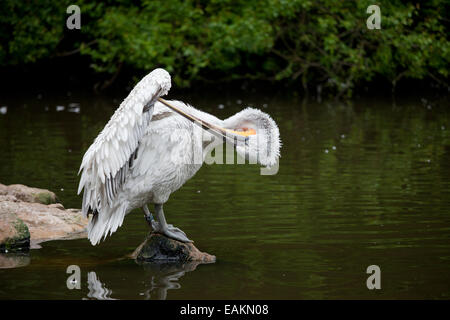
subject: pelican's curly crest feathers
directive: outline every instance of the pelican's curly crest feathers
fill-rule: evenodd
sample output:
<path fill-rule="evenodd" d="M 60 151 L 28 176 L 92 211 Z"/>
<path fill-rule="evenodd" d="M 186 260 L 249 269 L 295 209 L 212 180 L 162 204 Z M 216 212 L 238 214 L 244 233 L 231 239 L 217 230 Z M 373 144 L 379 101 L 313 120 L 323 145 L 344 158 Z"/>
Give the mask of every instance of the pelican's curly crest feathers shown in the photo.
<path fill-rule="evenodd" d="M 264 112 L 258 109 L 247 107 L 247 108 L 224 120 L 224 126 L 231 129 L 242 127 L 253 126 L 256 131 L 257 129 L 258 135 L 250 136 L 249 139 L 257 139 L 257 141 L 252 141 L 251 146 L 255 147 L 254 151 L 257 155 L 259 162 L 260 163 L 265 166 L 270 167 L 276 164 L 280 156 L 281 141 L 278 126 L 271 116 Z"/>

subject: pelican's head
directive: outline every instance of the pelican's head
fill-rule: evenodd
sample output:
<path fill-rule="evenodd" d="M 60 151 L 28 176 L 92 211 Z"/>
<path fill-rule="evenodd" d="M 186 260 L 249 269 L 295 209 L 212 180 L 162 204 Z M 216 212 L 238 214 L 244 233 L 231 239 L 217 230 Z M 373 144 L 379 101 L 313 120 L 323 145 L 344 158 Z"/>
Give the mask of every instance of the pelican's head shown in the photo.
<path fill-rule="evenodd" d="M 228 119 L 224 120 L 224 126 L 229 134 L 246 137 L 245 142 L 237 141 L 236 145 L 236 149 L 239 155 L 248 159 L 252 162 L 256 162 L 264 166 L 270 167 L 276 164 L 280 155 L 280 145 L 279 130 L 274 120 L 267 114 L 257 109 L 251 108 L 246 108 Z"/>
<path fill-rule="evenodd" d="M 253 163 L 258 163 L 264 166 L 271 167 L 277 164 L 280 153 L 280 145 L 279 130 L 274 120 L 267 114 L 257 109 L 251 108 L 247 108 L 239 112 L 226 120 L 222 121 L 210 115 L 191 108 L 186 110 L 186 105 L 171 101 L 170 103 L 158 97 L 158 101 L 192 122 L 203 128 L 210 134 L 219 138 L 219 143 L 225 141 L 235 146 L 238 154 Z M 207 144 L 208 149 L 212 149 L 217 143 Z"/>

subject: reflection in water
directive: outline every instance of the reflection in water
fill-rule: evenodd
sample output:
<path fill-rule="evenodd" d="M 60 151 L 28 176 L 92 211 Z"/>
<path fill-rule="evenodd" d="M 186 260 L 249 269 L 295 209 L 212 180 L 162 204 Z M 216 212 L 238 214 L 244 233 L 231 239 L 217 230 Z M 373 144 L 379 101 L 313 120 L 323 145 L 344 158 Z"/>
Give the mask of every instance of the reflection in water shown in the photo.
<path fill-rule="evenodd" d="M 23 253 L 10 253 L 6 254 L 0 254 L 0 269 L 5 269 L 22 267 L 27 266 L 30 262 L 30 258 L 29 254 Z"/>
<path fill-rule="evenodd" d="M 183 264 L 179 263 L 143 264 L 144 269 L 151 274 L 150 288 L 146 290 L 144 294 L 146 299 L 148 300 L 152 299 L 157 300 L 166 300 L 167 296 L 167 291 L 171 289 L 179 289 L 182 287 L 178 282 L 180 278 L 184 276 L 186 272 L 190 272 L 196 269 L 196 268 L 200 262 L 189 262 Z"/>
<path fill-rule="evenodd" d="M 200 262 L 189 262 L 185 263 L 154 263 L 150 264 L 140 263 L 144 270 L 145 280 L 143 281 L 145 287 L 144 292 L 139 294 L 148 300 L 166 300 L 168 291 L 172 289 L 180 289 L 181 285 L 179 282 L 180 278 L 184 276 L 186 272 L 190 272 L 196 269 Z M 101 281 L 96 272 L 92 271 L 88 273 L 88 287 L 89 291 L 87 295 L 88 298 L 102 300 L 112 300 L 111 296 L 114 290 L 108 288 L 109 285 Z M 121 277 L 116 274 L 114 274 L 110 286 L 114 286 L 115 282 L 114 281 Z M 119 269 L 116 272 L 121 273 Z M 110 274 L 107 275 L 111 278 Z"/>
<path fill-rule="evenodd" d="M 86 295 L 90 298 L 94 298 L 100 300 L 115 300 L 109 297 L 112 293 L 112 290 L 110 290 L 100 281 L 95 272 L 92 271 L 88 273 L 88 285 L 89 293 Z"/>

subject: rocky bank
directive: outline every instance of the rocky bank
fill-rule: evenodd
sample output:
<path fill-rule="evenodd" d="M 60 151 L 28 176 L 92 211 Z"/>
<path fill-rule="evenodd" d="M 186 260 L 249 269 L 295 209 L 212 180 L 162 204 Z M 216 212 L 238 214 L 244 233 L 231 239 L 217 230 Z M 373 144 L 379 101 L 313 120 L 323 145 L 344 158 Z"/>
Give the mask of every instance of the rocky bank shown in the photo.
<path fill-rule="evenodd" d="M 76 209 L 65 209 L 63 205 L 59 203 L 55 194 L 48 190 L 29 187 L 17 184 L 8 186 L 0 184 L 0 252 L 8 252 L 27 251 L 31 247 L 37 247 L 38 243 L 50 240 L 79 238 L 86 237 L 86 228 L 88 220 L 82 216 L 80 210 Z"/>

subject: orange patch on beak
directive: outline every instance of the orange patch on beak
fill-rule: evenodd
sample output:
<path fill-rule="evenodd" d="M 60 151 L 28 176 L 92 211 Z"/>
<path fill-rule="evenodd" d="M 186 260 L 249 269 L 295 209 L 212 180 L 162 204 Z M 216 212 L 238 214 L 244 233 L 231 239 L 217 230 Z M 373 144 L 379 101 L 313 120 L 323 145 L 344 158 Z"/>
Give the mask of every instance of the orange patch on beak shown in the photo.
<path fill-rule="evenodd" d="M 242 131 L 229 130 L 229 129 L 226 131 L 236 134 L 247 137 L 247 136 L 256 135 L 256 130 L 247 128 L 242 128 Z"/>

